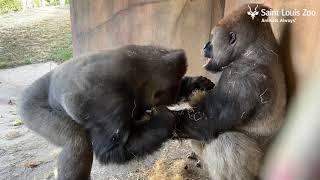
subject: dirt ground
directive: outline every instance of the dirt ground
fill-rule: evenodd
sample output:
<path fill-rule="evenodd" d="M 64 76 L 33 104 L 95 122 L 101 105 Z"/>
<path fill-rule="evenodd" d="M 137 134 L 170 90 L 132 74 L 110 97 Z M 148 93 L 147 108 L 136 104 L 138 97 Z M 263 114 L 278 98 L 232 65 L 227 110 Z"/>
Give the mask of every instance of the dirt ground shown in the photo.
<path fill-rule="evenodd" d="M 69 7 L 47 7 L 43 8 L 32 9 L 15 13 L 6 14 L 0 16 L 0 68 L 14 67 L 18 65 L 36 63 L 50 61 L 50 60 L 59 61 L 64 58 L 56 57 L 56 53 L 65 54 L 71 56 L 71 35 L 70 18 Z"/>
<path fill-rule="evenodd" d="M 54 179 L 54 171 L 56 167 L 57 156 L 60 149 L 50 144 L 44 139 L 25 127 L 25 125 L 19 125 L 20 118 L 15 107 L 18 102 L 18 98 L 23 89 L 45 73 L 53 69 L 57 64 L 53 62 L 46 62 L 48 63 L 33 64 L 5 70 L 0 70 L 0 179 L 6 179 L 11 180 L 20 179 L 24 180 L 33 179 L 37 180 L 48 179 Z M 95 160 L 93 165 L 92 174 L 92 179 L 102 180 L 105 179 L 111 180 L 122 179 L 147 179 L 147 174 L 157 161 L 166 162 L 160 167 L 155 167 L 156 170 L 161 170 L 160 174 L 153 175 L 153 179 L 169 179 L 161 177 L 163 173 L 174 174 L 182 174 L 178 179 L 202 180 L 208 179 L 206 172 L 202 169 L 195 167 L 195 161 L 187 160 L 186 155 L 191 152 L 187 142 L 170 141 L 164 145 L 162 149 L 140 161 L 133 161 L 125 165 L 118 166 L 116 165 L 110 165 L 102 166 Z"/>

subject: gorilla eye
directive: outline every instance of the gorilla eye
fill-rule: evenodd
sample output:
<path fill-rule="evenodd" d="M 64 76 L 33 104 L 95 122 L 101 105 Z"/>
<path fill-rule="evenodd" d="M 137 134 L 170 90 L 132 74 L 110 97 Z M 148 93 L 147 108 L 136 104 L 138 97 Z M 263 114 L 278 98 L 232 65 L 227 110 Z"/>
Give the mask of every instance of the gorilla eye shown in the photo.
<path fill-rule="evenodd" d="M 230 44 L 234 44 L 236 40 L 236 34 L 233 32 L 229 32 L 229 42 Z"/>

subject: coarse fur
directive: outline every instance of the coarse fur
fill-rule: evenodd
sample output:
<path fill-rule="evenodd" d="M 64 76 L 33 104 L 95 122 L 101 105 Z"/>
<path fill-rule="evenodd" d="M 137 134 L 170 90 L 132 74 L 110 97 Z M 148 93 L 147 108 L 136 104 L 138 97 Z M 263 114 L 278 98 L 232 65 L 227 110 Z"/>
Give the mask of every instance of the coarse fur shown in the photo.
<path fill-rule="evenodd" d="M 215 88 L 207 93 L 207 96 L 200 102 L 192 103 L 194 109 L 175 112 L 179 120 L 177 128 L 177 134 L 181 137 L 193 139 L 192 144 L 194 151 L 200 156 L 202 160 L 208 168 L 211 177 L 216 180 L 226 179 L 227 180 L 248 180 L 258 178 L 261 162 L 267 147 L 278 131 L 282 124 L 286 106 L 286 89 L 281 61 L 278 55 L 278 46 L 269 23 L 260 21 L 265 17 L 257 16 L 253 20 L 247 15 L 248 7 L 247 5 L 235 11 L 221 20 L 212 31 L 212 40 L 204 47 L 204 54 L 208 59 L 208 63 L 204 66 L 211 73 L 222 72 L 221 76 Z M 257 9 L 259 12 L 262 8 L 269 9 L 260 4 Z M 256 4 L 250 4 L 251 7 L 256 7 Z"/>
<path fill-rule="evenodd" d="M 58 162 L 58 179 L 89 179 L 92 164 L 93 152 L 101 163 L 124 163 L 134 158 L 138 158 L 151 153 L 160 148 L 162 143 L 171 137 L 175 122 L 173 114 L 164 107 L 159 107 L 153 110 L 151 114 L 145 115 L 146 110 L 154 106 L 171 104 L 188 95 L 195 89 L 210 89 L 214 86 L 209 80 L 203 77 L 183 77 L 186 71 L 187 63 L 185 52 L 180 49 L 169 50 L 164 48 L 149 46 L 128 45 L 117 49 L 100 51 L 75 58 L 61 65 L 38 80 L 25 90 L 21 97 L 21 101 L 19 105 L 19 113 L 27 126 L 54 144 L 63 147 Z"/>

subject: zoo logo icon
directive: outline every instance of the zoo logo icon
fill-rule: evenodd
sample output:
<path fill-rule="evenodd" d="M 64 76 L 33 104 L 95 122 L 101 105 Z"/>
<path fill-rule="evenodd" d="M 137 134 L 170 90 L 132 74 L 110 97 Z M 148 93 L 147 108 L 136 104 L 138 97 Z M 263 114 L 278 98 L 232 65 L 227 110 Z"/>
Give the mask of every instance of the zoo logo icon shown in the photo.
<path fill-rule="evenodd" d="M 258 5 L 257 4 L 254 11 L 252 11 L 252 10 L 250 6 L 251 5 L 248 5 L 249 9 L 249 11 L 247 11 L 247 15 L 248 13 L 249 17 L 250 15 L 253 21 L 256 15 L 257 16 L 259 13 L 257 10 Z"/>

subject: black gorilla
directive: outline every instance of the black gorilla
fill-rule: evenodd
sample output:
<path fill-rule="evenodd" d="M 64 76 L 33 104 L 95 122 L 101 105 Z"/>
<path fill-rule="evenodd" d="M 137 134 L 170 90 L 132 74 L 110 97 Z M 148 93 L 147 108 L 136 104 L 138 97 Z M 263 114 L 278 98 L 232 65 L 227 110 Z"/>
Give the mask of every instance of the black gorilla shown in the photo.
<path fill-rule="evenodd" d="M 278 56 L 278 47 L 269 22 L 262 22 L 262 16 L 256 16 L 254 20 L 247 14 L 248 6 L 253 8 L 256 7 L 257 11 L 268 8 L 262 5 L 251 4 L 243 7 L 222 19 L 212 31 L 212 40 L 205 45 L 204 54 L 208 60 L 205 67 L 211 73 L 222 72 L 221 76 L 215 88 L 208 92 L 199 103 L 190 102 L 193 106 L 193 110 L 188 110 L 176 112 L 179 123 L 177 132 L 180 136 L 197 140 L 192 142 L 194 151 L 199 155 L 208 167 L 210 175 L 214 179 L 231 179 L 248 180 L 256 178 L 259 174 L 259 170 L 263 153 L 270 141 L 278 131 L 282 123 L 286 105 L 286 88 L 281 61 Z"/>
<path fill-rule="evenodd" d="M 171 50 L 157 47 L 130 45 L 115 50 L 103 51 L 79 57 L 65 63 L 43 76 L 24 91 L 19 108 L 21 116 L 27 126 L 51 142 L 64 148 L 59 157 L 58 168 L 58 179 L 89 179 L 92 164 L 93 152 L 101 163 L 123 163 L 134 158 L 149 154 L 160 148 L 162 143 L 171 137 L 175 122 L 173 115 L 164 107 L 155 108 L 149 116 L 144 113 L 153 106 L 172 104 L 180 98 L 187 96 L 195 89 L 209 89 L 214 86 L 210 81 L 202 77 L 191 78 L 187 77 L 183 78 L 187 67 L 185 52 L 181 49 Z"/>

